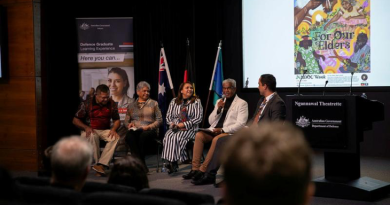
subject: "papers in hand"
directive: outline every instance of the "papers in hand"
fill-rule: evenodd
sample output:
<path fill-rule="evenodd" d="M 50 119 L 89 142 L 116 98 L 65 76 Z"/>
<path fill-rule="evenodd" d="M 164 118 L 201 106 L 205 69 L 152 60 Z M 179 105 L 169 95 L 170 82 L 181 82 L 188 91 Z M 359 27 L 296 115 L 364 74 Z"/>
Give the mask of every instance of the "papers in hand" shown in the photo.
<path fill-rule="evenodd" d="M 129 127 L 129 131 L 133 131 L 142 130 L 142 128 L 138 127 L 139 128 L 135 127 L 131 127 L 130 129 Z"/>
<path fill-rule="evenodd" d="M 198 131 L 204 131 L 202 132 L 212 133 L 213 131 L 213 129 L 211 128 L 199 128 Z"/>

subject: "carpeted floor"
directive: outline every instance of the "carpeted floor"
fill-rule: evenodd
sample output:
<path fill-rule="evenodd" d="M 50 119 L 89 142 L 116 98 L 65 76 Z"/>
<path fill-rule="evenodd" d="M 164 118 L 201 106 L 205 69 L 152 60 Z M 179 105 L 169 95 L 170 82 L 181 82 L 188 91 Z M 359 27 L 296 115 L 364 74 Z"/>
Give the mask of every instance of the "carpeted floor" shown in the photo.
<path fill-rule="evenodd" d="M 147 164 L 150 171 L 148 175 L 151 188 L 156 188 L 169 189 L 192 192 L 208 194 L 214 196 L 216 202 L 222 197 L 222 190 L 211 185 L 196 186 L 190 183 L 190 180 L 183 180 L 181 176 L 191 170 L 191 164 L 183 164 L 179 165 L 179 172 L 169 175 L 166 173 L 156 172 L 157 163 L 155 154 L 147 157 Z M 386 182 L 390 182 L 390 159 L 383 158 L 361 157 L 361 177 L 366 176 Z M 390 193 L 386 197 L 372 202 L 349 200 L 330 198 L 314 197 L 311 204 L 316 205 L 390 205 Z M 323 156 L 320 152 L 314 155 L 313 164 L 313 178 L 324 176 Z M 97 177 L 92 170 L 87 179 L 89 181 L 94 181 L 104 183 L 107 181 L 107 177 Z M 14 176 L 36 176 L 37 172 L 13 172 Z M 217 182 L 223 179 L 222 170 L 218 173 Z"/>

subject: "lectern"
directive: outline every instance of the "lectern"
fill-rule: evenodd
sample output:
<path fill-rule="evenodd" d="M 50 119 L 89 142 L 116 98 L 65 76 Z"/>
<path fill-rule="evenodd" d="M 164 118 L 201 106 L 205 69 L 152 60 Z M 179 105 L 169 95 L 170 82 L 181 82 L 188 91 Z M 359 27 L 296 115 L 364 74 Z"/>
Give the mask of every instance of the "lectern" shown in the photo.
<path fill-rule="evenodd" d="M 384 107 L 383 103 L 377 101 L 364 99 L 358 96 L 295 96 L 286 96 L 287 116 L 287 120 L 301 128 L 313 149 L 317 150 L 324 151 L 325 176 L 315 179 L 316 189 L 316 196 L 360 200 L 372 200 L 385 195 L 390 192 L 390 184 L 385 182 L 366 177 L 360 177 L 360 144 L 363 140 L 363 132 L 372 129 L 372 123 L 376 121 L 380 121 L 384 119 Z"/>

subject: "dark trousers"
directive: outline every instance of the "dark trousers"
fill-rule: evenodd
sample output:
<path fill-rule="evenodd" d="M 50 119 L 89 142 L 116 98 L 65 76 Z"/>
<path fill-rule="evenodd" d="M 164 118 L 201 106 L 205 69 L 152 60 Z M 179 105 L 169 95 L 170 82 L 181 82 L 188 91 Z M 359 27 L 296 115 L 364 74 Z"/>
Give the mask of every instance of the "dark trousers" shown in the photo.
<path fill-rule="evenodd" d="M 222 150 L 223 147 L 226 143 L 231 137 L 233 135 L 228 135 L 224 137 L 219 139 L 218 140 L 216 143 L 215 149 L 211 160 L 209 164 L 208 165 L 207 170 L 206 172 L 211 174 L 216 175 L 220 167 L 220 157 Z"/>
<path fill-rule="evenodd" d="M 147 147 L 151 144 L 153 139 L 157 137 L 157 132 L 154 130 L 149 130 L 145 131 L 141 130 L 136 130 L 138 131 L 128 131 L 125 138 L 126 142 L 129 146 L 130 147 L 131 155 L 138 158 L 144 163 L 145 167 L 146 167 L 145 159 L 145 155 Z"/>

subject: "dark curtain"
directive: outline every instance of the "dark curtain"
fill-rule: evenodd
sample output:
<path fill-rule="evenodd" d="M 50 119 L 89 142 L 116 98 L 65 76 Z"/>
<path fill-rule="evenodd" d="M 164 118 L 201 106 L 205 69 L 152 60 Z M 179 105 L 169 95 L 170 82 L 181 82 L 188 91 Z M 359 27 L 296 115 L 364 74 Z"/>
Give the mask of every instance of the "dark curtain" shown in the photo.
<path fill-rule="evenodd" d="M 243 84 L 242 75 L 242 11 L 241 0 L 216 0 L 212 1 L 200 0 L 130 0 L 122 1 L 118 0 L 100 1 L 85 0 L 81 1 L 71 0 L 61 2 L 49 0 L 42 0 L 42 71 L 43 93 L 45 98 L 43 104 L 46 109 L 43 113 L 43 133 L 48 135 L 43 137 L 44 142 L 38 146 L 54 144 L 59 138 L 72 134 L 76 134 L 80 132 L 71 122 L 78 105 L 79 76 L 77 58 L 77 38 L 75 18 L 80 17 L 134 17 L 134 41 L 135 83 L 144 80 L 149 82 L 152 86 L 151 97 L 157 99 L 158 62 L 160 49 L 160 40 L 164 43 L 166 53 L 176 93 L 179 85 L 183 80 L 186 52 L 186 39 L 189 38 L 193 64 L 197 79 L 197 92 L 205 108 L 215 58 L 219 41 L 222 40 L 224 78 L 232 78 L 237 81 L 238 95 L 249 103 L 249 117 L 251 117 L 260 95 L 256 89 L 241 90 Z M 362 148 L 362 153 L 375 151 L 375 155 L 383 155 L 390 156 L 385 147 L 388 141 L 387 135 L 388 131 L 388 120 L 376 123 L 376 129 L 365 134 L 365 142 Z M 365 92 L 370 99 L 376 99 L 385 103 L 389 102 L 389 91 Z M 283 99 L 286 95 L 295 93 L 295 90 L 277 90 Z M 214 106 L 209 105 L 207 113 L 205 126 L 208 126 L 207 117 Z M 326 94 L 345 94 L 333 89 Z M 259 55 L 263 52 L 269 52 L 269 48 L 259 48 Z M 262 73 L 261 68 L 261 61 L 258 66 L 259 78 Z M 390 113 L 389 108 L 385 114 L 385 119 L 389 119 Z M 320 94 L 307 90 L 304 94 Z M 272 32 L 271 29 L 264 32 Z"/>
<path fill-rule="evenodd" d="M 80 81 L 77 59 L 77 36 L 75 18 L 88 17 L 134 17 L 134 47 L 135 83 L 144 80 L 151 84 L 151 95 L 152 99 L 157 99 L 157 87 L 159 62 L 160 42 L 164 44 L 166 54 L 176 94 L 179 86 L 183 79 L 186 56 L 186 40 L 189 39 L 193 64 L 197 79 L 197 93 L 202 100 L 203 105 L 205 105 L 218 44 L 222 37 L 222 0 L 217 1 L 193 0 L 184 1 L 174 0 L 153 1 L 149 0 L 130 0 L 126 1 L 112 0 L 108 1 L 103 4 L 90 0 L 79 1 L 73 0 L 66 1 L 62 4 L 48 0 L 42 0 L 42 48 L 44 76 L 46 80 L 43 87 L 47 94 L 46 102 L 47 106 L 47 112 L 45 118 L 47 133 L 47 144 L 52 145 L 61 137 L 73 134 L 79 134 L 79 131 L 71 122 L 79 102 L 78 93 Z M 237 76 L 233 73 L 226 72 L 225 78 Z M 212 110 L 212 104 L 208 110 Z M 236 67 L 237 71 L 241 68 Z"/>

